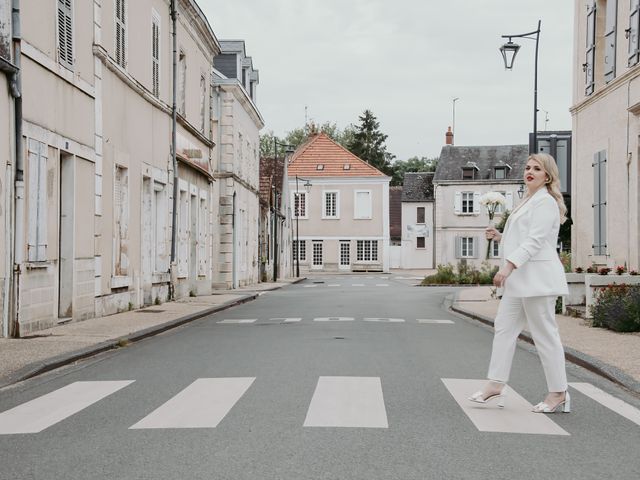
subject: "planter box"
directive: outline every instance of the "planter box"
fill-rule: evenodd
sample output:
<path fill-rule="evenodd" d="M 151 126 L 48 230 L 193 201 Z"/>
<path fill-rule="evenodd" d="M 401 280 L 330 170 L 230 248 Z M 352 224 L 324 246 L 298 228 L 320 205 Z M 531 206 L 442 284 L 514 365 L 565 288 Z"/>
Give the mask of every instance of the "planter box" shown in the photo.
<path fill-rule="evenodd" d="M 568 296 L 564 297 L 564 306 L 569 305 L 585 305 L 585 273 L 565 273 L 569 291 Z"/>

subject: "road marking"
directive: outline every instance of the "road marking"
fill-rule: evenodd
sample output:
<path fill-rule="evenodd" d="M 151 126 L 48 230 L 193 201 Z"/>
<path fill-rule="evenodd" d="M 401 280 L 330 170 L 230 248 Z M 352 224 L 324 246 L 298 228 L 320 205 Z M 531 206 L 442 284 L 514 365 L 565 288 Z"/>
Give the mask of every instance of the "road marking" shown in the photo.
<path fill-rule="evenodd" d="M 352 284 L 353 287 L 363 287 L 366 285 L 362 284 Z"/>
<path fill-rule="evenodd" d="M 303 319 L 300 317 L 293 317 L 291 318 L 283 318 L 283 323 L 294 323 L 299 322 Z"/>
<path fill-rule="evenodd" d="M 401 323 L 405 322 L 405 319 L 399 318 L 365 318 L 362 320 L 370 322 L 382 322 L 397 323 Z"/>
<path fill-rule="evenodd" d="M 318 286 L 317 284 L 313 284 L 309 285 L 304 285 L 303 288 L 314 288 Z"/>
<path fill-rule="evenodd" d="M 253 383 L 256 377 L 243 377 L 241 378 L 200 378 L 137 423 L 128 428 L 133 429 L 186 428 L 215 428 Z"/>
<path fill-rule="evenodd" d="M 417 319 L 417 322 L 421 324 L 454 324 L 455 322 L 451 320 L 445 320 L 425 319 Z"/>
<path fill-rule="evenodd" d="M 304 422 L 304 427 L 348 427 L 371 428 L 388 428 L 388 424 L 380 378 L 376 377 L 345 377 L 323 376 L 319 379 Z"/>
<path fill-rule="evenodd" d="M 588 383 L 571 382 L 569 385 L 607 408 L 624 417 L 638 425 L 640 425 L 640 410 L 619 399 Z"/>
<path fill-rule="evenodd" d="M 505 386 L 506 399 L 504 408 L 498 407 L 495 401 L 485 405 L 471 402 L 467 398 L 485 385 L 486 380 L 466 379 L 441 379 L 451 394 L 462 409 L 479 431 L 528 434 L 571 435 L 561 428 L 546 415 L 531 412 L 532 405 L 508 386 Z"/>
<path fill-rule="evenodd" d="M 256 319 L 226 319 L 219 321 L 216 323 L 221 324 L 247 324 L 254 323 L 258 320 Z"/>
<path fill-rule="evenodd" d="M 51 426 L 84 409 L 134 382 L 130 381 L 89 381 L 75 382 L 4 412 L 0 414 L 0 434 L 13 434 L 38 433 Z"/>
<path fill-rule="evenodd" d="M 388 284 L 376 284 L 376 287 L 387 287 L 390 285 Z"/>
<path fill-rule="evenodd" d="M 340 284 L 329 284 L 326 286 L 331 287 L 339 287 L 342 285 Z"/>
<path fill-rule="evenodd" d="M 325 322 L 344 321 L 352 321 L 355 319 L 352 317 L 316 317 L 318 318 L 314 318 L 314 321 L 321 322 Z"/>

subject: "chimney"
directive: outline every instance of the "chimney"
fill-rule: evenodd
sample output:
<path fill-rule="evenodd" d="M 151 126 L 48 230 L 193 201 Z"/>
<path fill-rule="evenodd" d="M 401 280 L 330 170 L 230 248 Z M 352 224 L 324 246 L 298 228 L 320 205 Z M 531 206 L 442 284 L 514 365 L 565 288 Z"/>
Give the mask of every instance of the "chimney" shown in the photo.
<path fill-rule="evenodd" d="M 454 143 L 454 134 L 453 134 L 451 126 L 449 126 L 445 136 L 446 138 L 445 144 L 448 145 L 453 145 Z"/>

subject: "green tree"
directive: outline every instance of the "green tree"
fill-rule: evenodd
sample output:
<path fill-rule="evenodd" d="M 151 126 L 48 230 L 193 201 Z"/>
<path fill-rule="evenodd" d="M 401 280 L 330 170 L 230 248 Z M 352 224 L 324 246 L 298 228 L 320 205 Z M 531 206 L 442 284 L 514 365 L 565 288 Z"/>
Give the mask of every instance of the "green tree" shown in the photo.
<path fill-rule="evenodd" d="M 278 154 L 279 156 L 284 154 L 285 147 L 280 146 L 280 143 L 297 148 L 309 139 L 312 134 L 320 132 L 324 133 L 339 144 L 346 148 L 355 135 L 355 127 L 350 124 L 342 131 L 335 122 L 326 122 L 319 126 L 315 125 L 312 121 L 303 127 L 296 128 L 287 132 L 283 139 L 276 137 L 272 131 L 268 131 L 260 136 L 260 155 L 263 157 L 272 157 L 274 153 L 274 139 L 278 141 Z"/>
<path fill-rule="evenodd" d="M 379 131 L 379 123 L 371 111 L 367 109 L 363 113 L 359 118 L 360 123 L 355 128 L 355 132 L 350 140 L 347 148 L 353 153 L 360 158 L 384 173 L 391 176 L 393 173 L 392 161 L 395 157 L 387 151 L 385 143 L 388 136 Z"/>
<path fill-rule="evenodd" d="M 415 156 L 405 160 L 396 160 L 392 165 L 392 176 L 391 185 L 402 185 L 403 183 L 404 174 L 408 172 L 434 172 L 437 166 L 438 158 L 432 158 Z"/>

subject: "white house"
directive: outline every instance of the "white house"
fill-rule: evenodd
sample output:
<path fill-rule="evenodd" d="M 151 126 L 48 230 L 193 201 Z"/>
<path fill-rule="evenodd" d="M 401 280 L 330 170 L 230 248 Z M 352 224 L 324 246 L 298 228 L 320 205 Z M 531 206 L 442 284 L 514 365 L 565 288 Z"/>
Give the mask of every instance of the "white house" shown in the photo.
<path fill-rule="evenodd" d="M 434 268 L 434 205 L 433 172 L 416 172 L 412 173 L 405 173 L 402 190 L 402 233 L 401 268 L 411 269 L 420 268 Z"/>

